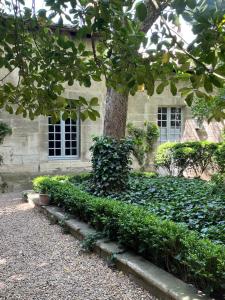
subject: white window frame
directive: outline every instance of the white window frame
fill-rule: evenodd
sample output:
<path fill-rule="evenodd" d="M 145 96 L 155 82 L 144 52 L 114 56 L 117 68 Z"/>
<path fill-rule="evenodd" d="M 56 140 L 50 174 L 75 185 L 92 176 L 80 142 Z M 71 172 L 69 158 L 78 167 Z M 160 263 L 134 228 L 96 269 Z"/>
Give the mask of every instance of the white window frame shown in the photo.
<path fill-rule="evenodd" d="M 177 142 L 181 140 L 182 136 L 183 124 L 183 111 L 182 106 L 169 106 L 171 107 L 165 106 L 159 106 L 157 112 L 157 125 L 159 121 L 166 121 L 166 127 L 164 127 L 166 130 L 166 140 L 162 140 L 161 131 L 161 127 L 159 126 L 160 131 L 159 142 L 160 143 L 169 142 L 169 141 L 173 142 Z M 176 136 L 178 135 L 174 133 L 173 135 L 172 131 L 175 130 L 171 128 L 171 122 L 172 108 L 179 109 L 180 109 L 180 115 L 181 117 L 180 122 L 181 122 L 179 138 L 177 139 L 171 139 L 171 136 Z M 166 108 L 167 110 L 167 114 L 166 112 L 167 118 L 166 120 L 159 120 L 158 115 L 159 115 L 159 111 L 160 107 L 161 109 Z M 161 114 L 162 116 L 162 113 Z M 176 128 L 176 125 L 175 126 Z"/>
<path fill-rule="evenodd" d="M 54 125 L 60 125 L 61 130 L 60 132 L 61 138 L 60 143 L 61 141 L 61 155 L 49 155 L 49 149 L 55 149 L 55 146 L 54 148 L 50 148 L 49 146 L 49 142 L 52 140 L 49 140 L 49 134 L 53 132 L 50 132 L 49 129 L 49 118 L 51 117 L 48 117 L 48 159 L 51 160 L 76 160 L 80 158 L 80 122 L 79 118 L 77 118 L 76 123 L 76 144 L 77 142 L 76 150 L 77 154 L 75 155 L 67 155 L 65 154 L 66 150 L 65 141 L 65 133 L 66 135 L 65 126 L 66 128 L 65 122 L 62 118 L 61 116 L 60 120 L 60 124 L 51 124 Z M 53 142 L 57 141 L 54 138 Z M 55 133 L 55 129 L 53 133 L 54 135 Z M 70 131 L 69 133 L 71 134 L 72 132 Z"/>

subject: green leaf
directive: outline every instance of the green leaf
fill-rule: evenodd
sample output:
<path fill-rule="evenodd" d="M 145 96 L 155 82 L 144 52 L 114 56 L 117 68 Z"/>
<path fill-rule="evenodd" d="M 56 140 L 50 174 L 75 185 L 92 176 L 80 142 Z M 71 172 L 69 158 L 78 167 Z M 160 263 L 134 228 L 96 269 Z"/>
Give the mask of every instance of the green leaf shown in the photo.
<path fill-rule="evenodd" d="M 211 83 L 212 81 L 213 85 L 219 88 L 223 87 L 222 86 L 222 84 L 220 80 L 214 75 L 210 75 Z"/>
<path fill-rule="evenodd" d="M 196 0 L 187 0 L 186 3 L 188 7 L 192 9 L 196 8 Z"/>
<path fill-rule="evenodd" d="M 189 94 L 185 99 L 186 102 L 188 106 L 191 106 L 193 101 L 194 95 L 193 91 L 192 93 Z"/>
<path fill-rule="evenodd" d="M 204 87 L 206 91 L 206 92 L 211 93 L 213 90 L 213 86 L 209 77 L 207 76 L 205 76 L 204 83 Z"/>
<path fill-rule="evenodd" d="M 83 52 L 85 49 L 85 45 L 83 43 L 79 43 L 78 47 L 78 51 L 81 52 Z"/>
<path fill-rule="evenodd" d="M 156 90 L 157 94 L 162 94 L 164 90 L 164 88 L 168 85 L 168 81 L 163 81 L 165 82 L 160 83 L 157 88 Z"/>
<path fill-rule="evenodd" d="M 143 3 L 138 3 L 136 6 L 136 15 L 138 19 L 142 22 L 146 19 L 147 15 L 147 9 L 145 4 Z"/>
<path fill-rule="evenodd" d="M 205 98 L 206 94 L 203 92 L 199 91 L 195 91 L 196 96 L 199 98 Z"/>
<path fill-rule="evenodd" d="M 177 88 L 174 82 L 172 81 L 170 81 L 170 90 L 173 96 L 176 96 L 177 94 Z"/>
<path fill-rule="evenodd" d="M 93 97 L 90 101 L 90 106 L 98 106 L 99 105 L 98 102 L 98 98 L 97 97 Z"/>
<path fill-rule="evenodd" d="M 92 111 L 88 110 L 88 116 L 92 121 L 96 121 L 96 114 Z"/>

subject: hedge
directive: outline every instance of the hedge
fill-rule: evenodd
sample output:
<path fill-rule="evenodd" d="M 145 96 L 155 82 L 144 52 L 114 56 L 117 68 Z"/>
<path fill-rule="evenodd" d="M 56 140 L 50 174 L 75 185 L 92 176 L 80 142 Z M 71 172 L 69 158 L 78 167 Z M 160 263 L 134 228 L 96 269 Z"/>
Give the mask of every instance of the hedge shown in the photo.
<path fill-rule="evenodd" d="M 183 176 L 185 171 L 191 170 L 195 172 L 196 176 L 200 176 L 208 167 L 214 167 L 215 160 L 213 158 L 220 144 L 206 141 L 197 141 L 195 142 L 168 142 L 160 145 L 157 150 L 155 160 L 155 164 L 157 168 L 162 167 L 166 169 L 171 175 L 175 175 L 174 172 L 179 176 Z M 219 155 L 221 156 L 222 150 L 225 151 L 225 148 L 221 148 Z"/>
<path fill-rule="evenodd" d="M 187 282 L 191 283 L 209 293 L 221 299 L 225 291 L 224 283 L 225 281 L 225 247 L 222 245 L 217 245 L 206 239 L 201 239 L 196 232 L 188 230 L 185 226 L 166 220 L 162 220 L 158 217 L 149 213 L 143 208 L 111 199 L 96 197 L 80 190 L 68 181 L 68 177 L 39 177 L 34 180 L 34 189 L 37 191 L 46 189 L 51 196 L 52 204 L 64 207 L 66 211 L 70 212 L 84 221 L 90 223 L 93 227 L 102 232 L 109 238 L 118 242 L 126 248 L 134 251 L 160 267 L 174 274 L 178 277 Z"/>

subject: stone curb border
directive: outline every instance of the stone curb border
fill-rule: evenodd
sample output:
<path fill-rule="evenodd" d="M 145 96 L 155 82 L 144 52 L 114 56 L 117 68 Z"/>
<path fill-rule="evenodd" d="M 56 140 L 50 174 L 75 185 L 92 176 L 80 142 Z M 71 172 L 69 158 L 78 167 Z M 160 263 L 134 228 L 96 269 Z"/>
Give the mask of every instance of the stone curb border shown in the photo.
<path fill-rule="evenodd" d="M 116 267 L 125 273 L 132 276 L 137 281 L 146 289 L 150 291 L 152 295 L 156 296 L 160 300 L 213 300 L 202 293 L 192 286 L 187 284 L 169 273 L 163 270 L 141 257 L 129 252 L 125 252 L 115 243 L 111 242 L 107 242 L 103 239 L 97 241 L 94 250 L 98 255 L 104 259 L 110 259 L 114 254 L 115 258 L 115 263 Z M 23 199 L 43 213 L 53 222 L 58 223 L 62 220 L 67 230 L 77 239 L 82 240 L 89 235 L 97 234 L 95 230 L 85 223 L 80 221 L 65 213 L 59 208 L 55 206 L 38 206 L 39 195 L 31 191 L 25 192 L 27 197 Z"/>

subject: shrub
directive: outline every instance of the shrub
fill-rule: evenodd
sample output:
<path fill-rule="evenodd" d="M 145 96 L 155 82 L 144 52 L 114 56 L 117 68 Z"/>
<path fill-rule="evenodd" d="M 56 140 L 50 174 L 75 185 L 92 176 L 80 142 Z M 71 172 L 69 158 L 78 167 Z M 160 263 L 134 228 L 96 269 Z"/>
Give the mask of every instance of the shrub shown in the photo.
<path fill-rule="evenodd" d="M 91 190 L 97 195 L 106 195 L 110 193 L 110 192 L 121 191 L 125 189 L 127 184 L 128 179 L 131 168 L 131 161 L 130 157 L 133 145 L 130 139 L 126 139 L 118 141 L 114 139 L 107 137 L 95 137 L 94 140 L 95 144 L 91 147 L 92 155 L 92 169 L 93 169 L 91 181 Z"/>
<path fill-rule="evenodd" d="M 66 210 L 82 219 L 82 220 L 87 221 L 98 230 L 103 231 L 110 239 L 118 241 L 121 245 L 142 255 L 154 263 L 163 268 L 178 276 L 182 279 L 195 284 L 199 287 L 205 289 L 221 298 L 224 292 L 225 270 L 225 247 L 221 245 L 217 245 L 206 239 L 200 239 L 198 234 L 189 230 L 180 224 L 176 224 L 171 221 L 163 220 L 140 207 L 127 204 L 114 200 L 96 197 L 80 190 L 69 182 L 61 182 L 53 178 L 45 177 L 34 180 L 35 185 L 38 180 L 38 186 L 45 185 L 49 185 L 49 192 L 52 196 L 54 204 L 59 205 L 63 205 Z"/>
<path fill-rule="evenodd" d="M 173 173 L 173 160 L 172 151 L 171 151 L 173 147 L 176 143 L 172 142 L 168 142 L 161 144 L 157 149 L 157 150 L 155 158 L 155 164 L 157 168 L 161 167 L 166 169 L 167 172 L 172 175 Z"/>
<path fill-rule="evenodd" d="M 168 174 L 174 175 L 183 176 L 185 171 L 190 171 L 188 170 L 194 171 L 196 176 L 201 176 L 204 171 L 210 166 L 213 167 L 213 156 L 216 150 L 217 150 L 218 144 L 216 143 L 204 141 L 194 142 L 172 143 L 166 143 L 159 146 L 157 152 L 155 162 L 157 167 L 162 167 L 166 169 L 170 173 Z"/>
<path fill-rule="evenodd" d="M 220 173 L 225 173 L 225 142 L 224 142 L 220 144 L 219 144 L 217 149 L 214 153 L 214 157 L 213 158 L 215 162 Z"/>
<path fill-rule="evenodd" d="M 144 129 L 136 127 L 131 123 L 130 122 L 127 126 L 128 135 L 132 138 L 134 144 L 133 149 L 133 154 L 134 156 L 137 160 L 141 170 L 145 170 L 149 165 L 150 155 L 151 155 L 153 151 L 153 147 L 159 136 L 159 130 L 158 126 L 154 123 L 149 122 L 145 122 L 144 125 Z"/>

